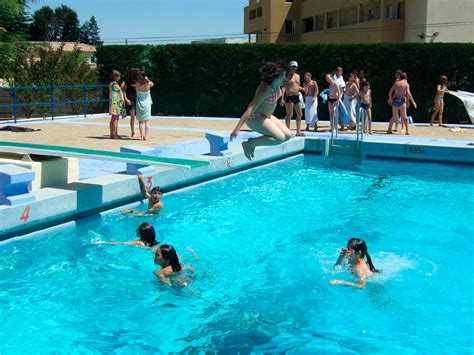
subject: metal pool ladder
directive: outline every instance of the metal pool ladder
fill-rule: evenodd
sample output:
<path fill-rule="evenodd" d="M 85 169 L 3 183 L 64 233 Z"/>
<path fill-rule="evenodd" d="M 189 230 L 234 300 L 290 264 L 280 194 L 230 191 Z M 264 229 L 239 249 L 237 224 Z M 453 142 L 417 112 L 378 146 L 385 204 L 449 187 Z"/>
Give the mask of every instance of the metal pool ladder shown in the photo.
<path fill-rule="evenodd" d="M 334 128 L 331 132 L 331 136 L 330 138 L 326 155 L 331 156 L 337 155 L 344 156 L 359 158 L 361 157 L 361 144 L 363 140 L 364 130 L 364 120 L 365 116 L 361 109 L 358 116 L 356 120 L 356 140 L 338 139 L 338 119 L 336 120 Z M 335 114 L 338 118 L 338 112 L 336 109 Z"/>

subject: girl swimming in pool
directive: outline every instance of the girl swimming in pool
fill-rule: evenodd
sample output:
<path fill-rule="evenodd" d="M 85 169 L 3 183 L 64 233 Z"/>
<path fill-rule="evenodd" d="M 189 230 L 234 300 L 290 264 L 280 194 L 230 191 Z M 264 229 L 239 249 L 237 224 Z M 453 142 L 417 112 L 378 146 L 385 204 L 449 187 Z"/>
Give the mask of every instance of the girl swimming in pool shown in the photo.
<path fill-rule="evenodd" d="M 340 255 L 335 265 L 340 265 L 346 257 L 352 269 L 352 274 L 358 278 L 358 282 L 355 283 L 342 280 L 331 280 L 330 284 L 342 284 L 361 288 L 365 287 L 367 277 L 376 272 L 380 272 L 374 266 L 367 249 L 367 245 L 364 240 L 356 238 L 352 238 L 348 241 L 346 249 L 342 248 Z M 367 257 L 367 262 L 366 264 L 365 257 Z"/>
<path fill-rule="evenodd" d="M 156 233 L 154 227 L 148 223 L 144 222 L 137 228 L 136 233 L 139 239 L 130 241 L 122 242 L 96 242 L 93 244 L 109 244 L 114 245 L 121 244 L 134 245 L 142 247 L 146 247 L 150 248 L 154 251 L 160 243 L 156 241 Z"/>
<path fill-rule="evenodd" d="M 175 285 L 181 287 L 187 287 L 192 280 L 188 277 L 184 275 L 179 275 L 180 272 L 188 269 L 194 272 L 194 270 L 189 264 L 186 268 L 180 261 L 176 251 L 173 246 L 166 244 L 161 244 L 156 250 L 154 257 L 154 263 L 162 267 L 160 268 L 162 269 L 154 271 L 154 274 L 159 278 L 161 282 L 170 286 Z"/>
<path fill-rule="evenodd" d="M 289 140 L 291 137 L 291 132 L 284 123 L 280 122 L 273 114 L 278 101 L 282 94 L 281 90 L 281 86 L 283 86 L 286 75 L 285 67 L 279 63 L 270 62 L 265 64 L 261 70 L 261 81 L 256 91 L 255 95 L 230 135 L 231 140 L 237 137 L 242 126 L 245 122 L 249 128 L 263 135 L 256 138 L 251 138 L 241 144 L 245 155 L 250 161 L 254 156 L 254 151 L 257 146 L 264 146 L 277 145 Z"/>

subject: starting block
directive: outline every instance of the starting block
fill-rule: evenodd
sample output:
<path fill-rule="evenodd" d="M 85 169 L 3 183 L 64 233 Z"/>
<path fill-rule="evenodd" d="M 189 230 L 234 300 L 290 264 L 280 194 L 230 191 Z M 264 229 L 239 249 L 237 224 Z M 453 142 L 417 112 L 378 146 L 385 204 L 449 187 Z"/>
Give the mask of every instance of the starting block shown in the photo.
<path fill-rule="evenodd" d="M 0 205 L 4 205 L 13 206 L 25 204 L 35 201 L 35 196 L 31 194 L 32 182 L 35 177 L 34 171 L 12 164 L 6 164 L 4 165 L 0 165 Z"/>
<path fill-rule="evenodd" d="M 231 155 L 232 153 L 230 149 L 229 150 L 228 145 L 230 142 L 230 136 L 228 135 L 224 135 L 212 133 L 206 133 L 205 137 L 209 141 L 210 145 L 210 155 L 213 156 L 224 156 Z"/>

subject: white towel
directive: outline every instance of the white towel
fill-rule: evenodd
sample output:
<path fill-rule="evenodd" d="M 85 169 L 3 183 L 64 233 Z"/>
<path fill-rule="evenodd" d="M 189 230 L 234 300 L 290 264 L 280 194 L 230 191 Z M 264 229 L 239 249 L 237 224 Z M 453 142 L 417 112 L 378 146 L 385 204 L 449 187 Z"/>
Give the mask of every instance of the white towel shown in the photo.
<path fill-rule="evenodd" d="M 474 93 L 465 92 L 463 91 L 449 91 L 448 93 L 460 99 L 463 103 L 466 109 L 470 119 L 472 124 L 474 124 Z"/>

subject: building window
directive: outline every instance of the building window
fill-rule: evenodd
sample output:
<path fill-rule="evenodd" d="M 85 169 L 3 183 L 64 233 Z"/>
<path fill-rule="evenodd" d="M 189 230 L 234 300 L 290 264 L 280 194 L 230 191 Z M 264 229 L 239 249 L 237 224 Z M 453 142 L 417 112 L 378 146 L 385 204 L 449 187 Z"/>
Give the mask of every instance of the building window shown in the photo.
<path fill-rule="evenodd" d="M 92 54 L 89 58 L 89 64 L 96 64 L 97 60 L 95 56 L 93 55 Z"/>
<path fill-rule="evenodd" d="M 315 21 L 315 31 L 323 31 L 324 29 L 324 22 L 325 18 L 324 15 L 319 15 L 321 16 L 316 16 Z"/>
<path fill-rule="evenodd" d="M 400 2 L 399 4 L 398 2 L 398 11 L 397 18 L 402 20 L 405 19 L 405 4 L 404 2 Z"/>
<path fill-rule="evenodd" d="M 394 19 L 397 17 L 395 16 L 394 15 L 394 9 L 392 5 L 388 5 L 387 7 L 386 5 L 386 11 L 385 18 L 390 19 Z"/>
<path fill-rule="evenodd" d="M 380 2 L 376 3 L 368 3 L 361 5 L 360 22 L 364 22 L 376 20 L 380 19 Z"/>
<path fill-rule="evenodd" d="M 374 20 L 375 18 L 375 10 L 373 9 L 369 9 L 368 12 L 368 16 L 367 20 L 370 21 Z"/>
<path fill-rule="evenodd" d="M 249 19 L 252 20 L 256 18 L 256 10 L 251 10 L 249 13 Z"/>
<path fill-rule="evenodd" d="M 344 9 L 341 10 L 340 19 L 340 26 L 345 26 L 357 24 L 357 5 L 353 7 Z"/>
<path fill-rule="evenodd" d="M 257 17 L 262 17 L 262 13 L 263 13 L 262 7 L 258 7 L 260 8 L 257 8 Z"/>
<path fill-rule="evenodd" d="M 304 33 L 313 32 L 314 30 L 314 18 L 312 17 L 307 18 L 303 19 L 303 31 Z"/>
<path fill-rule="evenodd" d="M 338 26 L 337 20 L 338 14 L 337 10 L 333 12 L 327 14 L 327 21 L 326 28 L 328 29 L 333 28 Z"/>
<path fill-rule="evenodd" d="M 287 20 L 289 21 L 285 21 L 285 34 L 289 35 L 293 35 L 295 33 L 294 30 L 294 22 L 291 20 Z"/>

